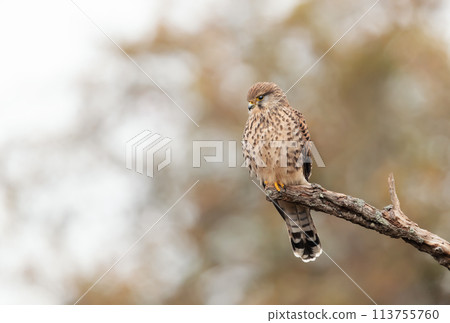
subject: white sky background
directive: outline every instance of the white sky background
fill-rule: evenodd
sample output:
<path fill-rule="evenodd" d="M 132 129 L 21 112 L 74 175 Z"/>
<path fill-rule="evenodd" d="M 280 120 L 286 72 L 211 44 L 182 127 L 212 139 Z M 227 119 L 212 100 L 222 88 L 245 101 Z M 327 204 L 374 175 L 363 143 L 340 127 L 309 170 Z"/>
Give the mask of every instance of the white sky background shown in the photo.
<path fill-rule="evenodd" d="M 0 62 L 1 110 L 0 131 L 9 134 L 0 136 L 0 141 L 4 141 L 7 137 L 17 135 L 34 135 L 56 132 L 70 125 L 79 102 L 78 76 L 88 72 L 93 61 L 105 54 L 100 49 L 110 45 L 107 40 L 69 0 L 20 1 L 0 2 L 0 36 L 2 40 L 2 58 Z M 155 3 L 147 1 L 81 1 L 76 1 L 92 18 L 118 41 L 122 39 L 135 39 L 151 27 L 150 15 L 154 12 Z"/>
<path fill-rule="evenodd" d="M 2 196 L 0 202 L 0 304 L 23 303 L 63 303 L 69 294 L 58 286 L 66 273 L 95 270 L 95 261 L 111 263 L 118 250 L 125 250 L 130 243 L 126 241 L 114 244 L 110 237 L 120 236 L 120 230 L 124 225 L 123 218 L 114 215 L 114 209 L 98 195 L 103 191 L 107 197 L 116 199 L 119 211 L 125 199 L 118 187 L 126 185 L 116 176 L 113 185 L 106 180 L 115 174 L 94 166 L 92 172 L 92 185 L 88 186 L 74 174 L 65 174 L 50 162 L 47 167 L 52 175 L 60 178 L 57 184 L 50 182 L 42 183 L 37 190 L 27 183 L 28 172 L 24 160 L 40 165 L 53 160 L 60 163 L 59 156 L 52 156 L 56 152 L 42 150 L 41 154 L 28 153 L 15 146 L 13 154 L 1 158 L 8 158 L 6 173 L 24 184 L 19 210 L 26 217 L 16 220 L 17 214 L 7 214 L 5 204 L 8 197 Z M 33 142 L 40 139 L 56 137 L 74 126 L 75 116 L 81 104 L 79 83 L 112 45 L 70 1 L 47 0 L 43 1 L 14 1 L 0 3 L 0 35 L 2 50 L 0 65 L 0 146 L 7 147 L 12 142 Z M 136 39 L 153 26 L 157 3 L 146 1 L 88 1 L 78 0 L 78 5 L 116 41 Z M 64 232 L 69 245 L 61 246 L 66 257 L 54 253 L 51 238 L 53 228 L 50 224 L 68 216 L 61 211 L 73 207 L 80 215 L 71 220 L 71 229 Z M 81 151 L 77 158 L 81 171 L 92 156 L 82 156 L 89 152 Z M 22 277 L 27 268 L 33 268 L 38 278 L 38 282 Z M 102 250 L 107 245 L 112 250 Z M 83 207 L 79 201 L 86 201 Z M 69 165 L 69 170 L 77 169 Z"/>
<path fill-rule="evenodd" d="M 79 83 L 83 76 L 89 75 L 90 68 L 111 52 L 111 42 L 68 0 L 17 1 L 0 1 L 0 38 L 1 42 L 0 77 L 0 147 L 7 147 L 9 141 L 31 141 L 51 136 L 56 136 L 74 125 L 75 116 L 81 104 Z M 99 250 L 109 243 L 110 238 L 120 234 L 123 218 L 107 216 L 113 212 L 101 200 L 95 201 L 95 194 L 104 190 L 116 197 L 118 205 L 126 204 L 125 197 L 108 182 L 101 181 L 93 185 L 92 192 L 75 192 L 79 184 L 76 174 L 70 175 L 63 174 L 65 178 L 60 193 L 53 191 L 55 205 L 46 205 L 45 197 L 40 198 L 38 190 L 28 199 L 36 204 L 22 206 L 37 208 L 36 214 L 30 211 L 31 215 L 39 217 L 44 210 L 51 210 L 35 225 L 24 220 L 22 229 L 11 230 L 11 220 L 5 209 L 6 198 L 0 195 L 0 304 L 19 303 L 63 303 L 65 292 L 34 285 L 22 278 L 22 272 L 28 263 L 42 263 L 44 268 L 40 275 L 47 276 L 47 282 L 56 284 L 64 275 L 55 271 L 45 271 L 49 268 L 68 270 L 88 269 L 94 258 L 104 260 L 107 264 L 112 253 L 105 251 L 99 256 Z M 75 0 L 77 4 L 118 43 L 125 39 L 134 40 L 146 35 L 160 18 L 189 29 L 195 29 L 208 14 L 208 10 L 221 10 L 229 5 L 228 1 L 217 2 L 212 0 L 192 1 L 156 1 L 134 0 L 109 1 L 105 0 Z M 61 205 L 74 203 L 90 195 L 94 196 L 92 203 L 86 205 L 83 214 L 73 225 L 73 245 L 67 245 L 68 257 L 72 257 L 79 267 L 72 268 L 71 260 L 62 267 L 50 252 L 51 242 L 46 239 L 45 222 L 59 215 L 57 211 Z M 446 38 L 450 40 L 448 29 L 449 6 L 439 16 L 440 23 L 433 22 L 438 32 L 445 32 Z M 295 1 L 286 1 L 285 5 L 267 6 L 272 15 L 282 14 Z M 5 172 L 23 173 L 25 183 L 27 171 L 18 166 L 9 168 Z M 99 247 L 89 248 L 89 237 L 100 239 Z M 125 242 L 114 245 L 111 249 L 125 250 L 129 244 Z M 92 175 L 102 177 L 102 170 L 93 168 Z M 82 241 L 76 238 L 80 231 L 88 238 Z M 169 7 L 174 9 L 162 17 L 160 12 Z M 73 196 L 67 198 L 66 191 L 73 191 Z M 106 236 L 98 238 L 98 232 L 104 232 Z M 94 212 L 100 215 L 94 219 L 90 214 Z M 107 221 L 109 226 L 102 227 Z M 11 157 L 3 155 L 1 159 Z"/>

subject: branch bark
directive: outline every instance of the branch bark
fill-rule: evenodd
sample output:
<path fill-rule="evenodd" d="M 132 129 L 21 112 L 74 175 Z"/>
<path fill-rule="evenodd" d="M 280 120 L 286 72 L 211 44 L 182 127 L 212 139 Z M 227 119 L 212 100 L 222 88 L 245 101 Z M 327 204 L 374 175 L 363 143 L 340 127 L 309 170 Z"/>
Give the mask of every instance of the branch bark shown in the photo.
<path fill-rule="evenodd" d="M 450 270 L 450 243 L 442 238 L 426 230 L 419 227 L 419 225 L 412 221 L 402 212 L 395 188 L 394 176 L 390 173 L 388 181 L 390 196 L 392 204 L 380 210 L 360 199 L 337 192 L 330 191 L 317 184 L 311 184 L 311 186 L 290 186 L 279 192 L 275 188 L 270 186 L 266 187 L 267 201 L 275 200 L 279 199 L 297 203 L 310 208 L 314 210 L 323 212 L 343 219 L 394 238 L 400 238 L 417 249 L 430 255 L 441 265 Z"/>

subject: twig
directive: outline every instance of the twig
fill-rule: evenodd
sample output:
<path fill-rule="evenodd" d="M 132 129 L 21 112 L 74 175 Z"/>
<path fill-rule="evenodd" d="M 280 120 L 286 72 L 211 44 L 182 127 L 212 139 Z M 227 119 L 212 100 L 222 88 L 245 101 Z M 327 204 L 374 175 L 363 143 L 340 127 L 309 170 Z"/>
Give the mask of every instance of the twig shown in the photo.
<path fill-rule="evenodd" d="M 380 210 L 360 199 L 340 193 L 334 192 L 323 188 L 317 184 L 311 184 L 311 186 L 290 186 L 279 192 L 274 188 L 270 186 L 266 187 L 267 200 L 280 199 L 297 203 L 308 207 L 314 210 L 323 212 L 338 217 L 393 238 L 400 238 L 421 251 L 429 254 L 441 265 L 450 270 L 450 243 L 442 238 L 426 230 L 421 228 L 414 222 L 409 219 L 400 209 L 400 203 L 396 194 L 394 177 L 391 173 L 388 180 L 389 190 L 392 204 Z"/>

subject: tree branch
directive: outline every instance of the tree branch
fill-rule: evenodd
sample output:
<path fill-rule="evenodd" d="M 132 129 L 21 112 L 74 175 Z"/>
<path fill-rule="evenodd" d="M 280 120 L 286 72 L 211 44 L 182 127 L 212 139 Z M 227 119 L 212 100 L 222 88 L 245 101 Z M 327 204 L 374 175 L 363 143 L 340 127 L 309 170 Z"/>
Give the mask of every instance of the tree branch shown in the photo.
<path fill-rule="evenodd" d="M 290 186 L 279 192 L 273 187 L 269 186 L 266 188 L 267 200 L 275 200 L 279 199 L 297 203 L 315 210 L 320 211 L 338 217 L 393 238 L 400 238 L 421 251 L 429 254 L 441 265 L 450 270 L 450 243 L 438 236 L 426 230 L 419 227 L 416 223 L 412 221 L 402 212 L 395 188 L 394 175 L 390 174 L 388 179 L 389 189 L 392 204 L 380 210 L 360 199 L 343 194 L 327 190 L 316 184 L 311 184 L 311 186 Z"/>

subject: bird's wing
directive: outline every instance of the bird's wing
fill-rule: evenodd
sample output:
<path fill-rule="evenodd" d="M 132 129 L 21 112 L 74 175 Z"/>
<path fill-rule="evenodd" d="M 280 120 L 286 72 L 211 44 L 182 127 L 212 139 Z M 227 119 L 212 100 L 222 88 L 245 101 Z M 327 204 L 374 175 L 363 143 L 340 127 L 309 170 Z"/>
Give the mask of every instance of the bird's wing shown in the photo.
<path fill-rule="evenodd" d="M 296 118 L 295 122 L 300 131 L 301 137 L 300 136 L 301 148 L 301 152 L 299 157 L 303 165 L 302 166 L 305 179 L 308 180 L 311 175 L 312 171 L 312 161 L 311 146 L 312 144 L 307 124 L 305 119 L 302 113 L 297 110 L 292 109 Z"/>

